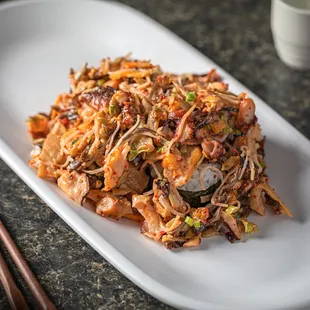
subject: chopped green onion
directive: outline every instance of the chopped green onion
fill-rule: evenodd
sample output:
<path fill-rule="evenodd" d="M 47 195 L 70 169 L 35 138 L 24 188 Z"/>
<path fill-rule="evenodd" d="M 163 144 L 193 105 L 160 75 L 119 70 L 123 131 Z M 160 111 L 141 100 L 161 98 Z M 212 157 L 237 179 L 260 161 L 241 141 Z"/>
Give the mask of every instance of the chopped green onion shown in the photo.
<path fill-rule="evenodd" d="M 97 81 L 97 85 L 99 86 L 103 86 L 107 80 L 108 79 L 102 78 L 104 79 L 100 79 Z"/>
<path fill-rule="evenodd" d="M 131 149 L 130 152 L 130 154 L 135 155 L 135 156 L 138 155 L 138 151 L 133 149 Z"/>
<path fill-rule="evenodd" d="M 239 209 L 239 207 L 237 206 L 228 206 L 225 211 L 227 214 L 232 214 L 238 211 Z"/>
<path fill-rule="evenodd" d="M 207 124 L 205 125 L 208 130 L 211 130 L 211 125 L 209 124 Z"/>
<path fill-rule="evenodd" d="M 235 135 L 241 135 L 242 133 L 239 129 L 235 129 L 234 132 Z"/>
<path fill-rule="evenodd" d="M 129 161 L 132 161 L 139 153 L 137 150 L 133 149 L 131 149 L 129 153 L 129 158 L 128 156 Z"/>
<path fill-rule="evenodd" d="M 257 225 L 253 223 L 248 221 L 245 219 L 240 219 L 240 220 L 244 226 L 245 232 L 246 233 L 250 233 L 259 231 L 259 229 Z"/>
<path fill-rule="evenodd" d="M 227 127 L 223 129 L 223 133 L 225 134 L 229 134 L 233 132 L 233 129 L 229 127 Z"/>
<path fill-rule="evenodd" d="M 200 228 L 200 221 L 195 221 L 194 224 L 195 229 L 196 228 Z"/>
<path fill-rule="evenodd" d="M 185 223 L 189 225 L 189 226 L 193 226 L 194 225 L 194 221 L 191 217 L 187 216 L 185 219 Z"/>
<path fill-rule="evenodd" d="M 162 147 L 158 147 L 157 152 L 157 153 L 161 153 L 163 149 L 164 146 L 160 146 Z"/>
<path fill-rule="evenodd" d="M 109 106 L 109 110 L 108 110 L 110 115 L 113 116 L 115 116 L 119 114 L 120 112 L 120 107 L 116 104 L 112 102 L 111 102 Z"/>
<path fill-rule="evenodd" d="M 77 138 L 72 141 L 72 145 L 73 145 L 80 139 Z"/>
<path fill-rule="evenodd" d="M 195 101 L 196 97 L 196 96 L 195 92 L 186 92 L 186 97 L 185 101 L 190 103 Z"/>
<path fill-rule="evenodd" d="M 265 168 L 265 164 L 262 160 L 260 163 L 259 161 L 260 166 L 264 169 Z"/>

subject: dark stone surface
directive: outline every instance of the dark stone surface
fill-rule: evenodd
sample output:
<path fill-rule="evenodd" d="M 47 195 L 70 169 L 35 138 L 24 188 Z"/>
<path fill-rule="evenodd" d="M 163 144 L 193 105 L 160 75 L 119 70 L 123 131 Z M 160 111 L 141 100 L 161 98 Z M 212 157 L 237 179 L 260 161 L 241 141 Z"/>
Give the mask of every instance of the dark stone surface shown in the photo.
<path fill-rule="evenodd" d="M 220 1 L 206 0 L 189 1 L 185 0 L 147 0 L 120 0 L 145 13 L 170 29 L 220 65 L 263 99 L 310 139 L 310 72 L 299 72 L 291 70 L 280 61 L 273 46 L 269 23 L 270 5 L 269 1 L 251 0 Z M 0 160 L 0 211 L 1 217 L 44 288 L 59 309 L 172 309 L 153 298 L 134 285 L 116 270 L 89 246 L 50 209 L 4 163 Z M 19 274 L 6 254 L 11 269 L 29 303 L 35 308 L 34 302 L 24 285 Z M 0 309 L 8 309 L 8 305 L 4 292 L 0 286 Z"/>

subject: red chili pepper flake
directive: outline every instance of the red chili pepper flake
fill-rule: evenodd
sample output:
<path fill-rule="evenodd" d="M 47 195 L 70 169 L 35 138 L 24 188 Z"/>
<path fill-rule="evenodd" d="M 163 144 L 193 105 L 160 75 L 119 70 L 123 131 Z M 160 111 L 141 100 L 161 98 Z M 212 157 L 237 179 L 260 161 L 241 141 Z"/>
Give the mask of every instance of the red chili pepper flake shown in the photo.
<path fill-rule="evenodd" d="M 234 155 L 238 155 L 239 154 L 237 150 L 238 149 L 233 148 L 232 153 Z"/>
<path fill-rule="evenodd" d="M 213 175 L 213 179 L 216 179 L 217 175 Z"/>
<path fill-rule="evenodd" d="M 65 126 L 67 126 L 69 122 L 67 118 L 65 117 L 61 119 L 61 123 Z"/>
<path fill-rule="evenodd" d="M 116 174 L 116 172 L 113 172 L 114 177 Z"/>

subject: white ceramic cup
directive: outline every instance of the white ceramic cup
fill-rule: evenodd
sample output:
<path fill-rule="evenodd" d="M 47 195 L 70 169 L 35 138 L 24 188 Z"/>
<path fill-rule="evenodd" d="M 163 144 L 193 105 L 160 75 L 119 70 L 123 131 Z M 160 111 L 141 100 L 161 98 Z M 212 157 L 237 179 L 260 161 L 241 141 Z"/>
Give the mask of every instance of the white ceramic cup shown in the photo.
<path fill-rule="evenodd" d="M 284 63 L 293 68 L 303 70 L 310 69 L 310 0 L 272 0 L 271 15 L 271 28 L 276 49 L 280 58 Z"/>

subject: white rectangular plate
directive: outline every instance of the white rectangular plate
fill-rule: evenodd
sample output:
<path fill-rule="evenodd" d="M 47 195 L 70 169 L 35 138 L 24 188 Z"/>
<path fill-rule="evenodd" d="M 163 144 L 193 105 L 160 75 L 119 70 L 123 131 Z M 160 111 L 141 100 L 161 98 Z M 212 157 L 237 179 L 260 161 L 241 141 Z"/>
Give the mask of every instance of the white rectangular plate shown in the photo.
<path fill-rule="evenodd" d="M 104 219 L 85 208 L 80 207 L 70 200 L 53 184 L 36 177 L 35 172 L 27 166 L 31 144 L 25 124 L 28 115 L 41 111 L 47 111 L 58 93 L 68 90 L 67 74 L 70 67 L 79 68 L 85 61 L 95 66 L 105 56 L 117 57 L 131 51 L 136 58 L 150 59 L 161 65 L 164 70 L 178 72 L 204 72 L 215 67 L 235 93 L 248 90 L 215 64 L 183 41 L 158 24 L 132 9 L 116 3 L 89 1 L 23 1 L 0 5 L 0 126 L 1 132 L 0 155 L 42 199 L 82 237 L 117 268 L 141 288 L 164 302 L 180 308 L 201 309 L 282 309 L 309 305 L 310 277 L 309 215 L 310 189 L 310 142 L 260 99 L 249 91 L 257 106 L 257 114 L 264 132 L 268 138 L 266 146 L 268 169 L 272 184 L 294 214 L 293 219 L 272 215 L 254 218 L 262 230 L 247 241 L 231 245 L 223 238 L 212 238 L 204 241 L 200 247 L 192 250 L 168 251 L 162 245 L 140 235 L 138 226 L 127 221 L 114 222 Z"/>

